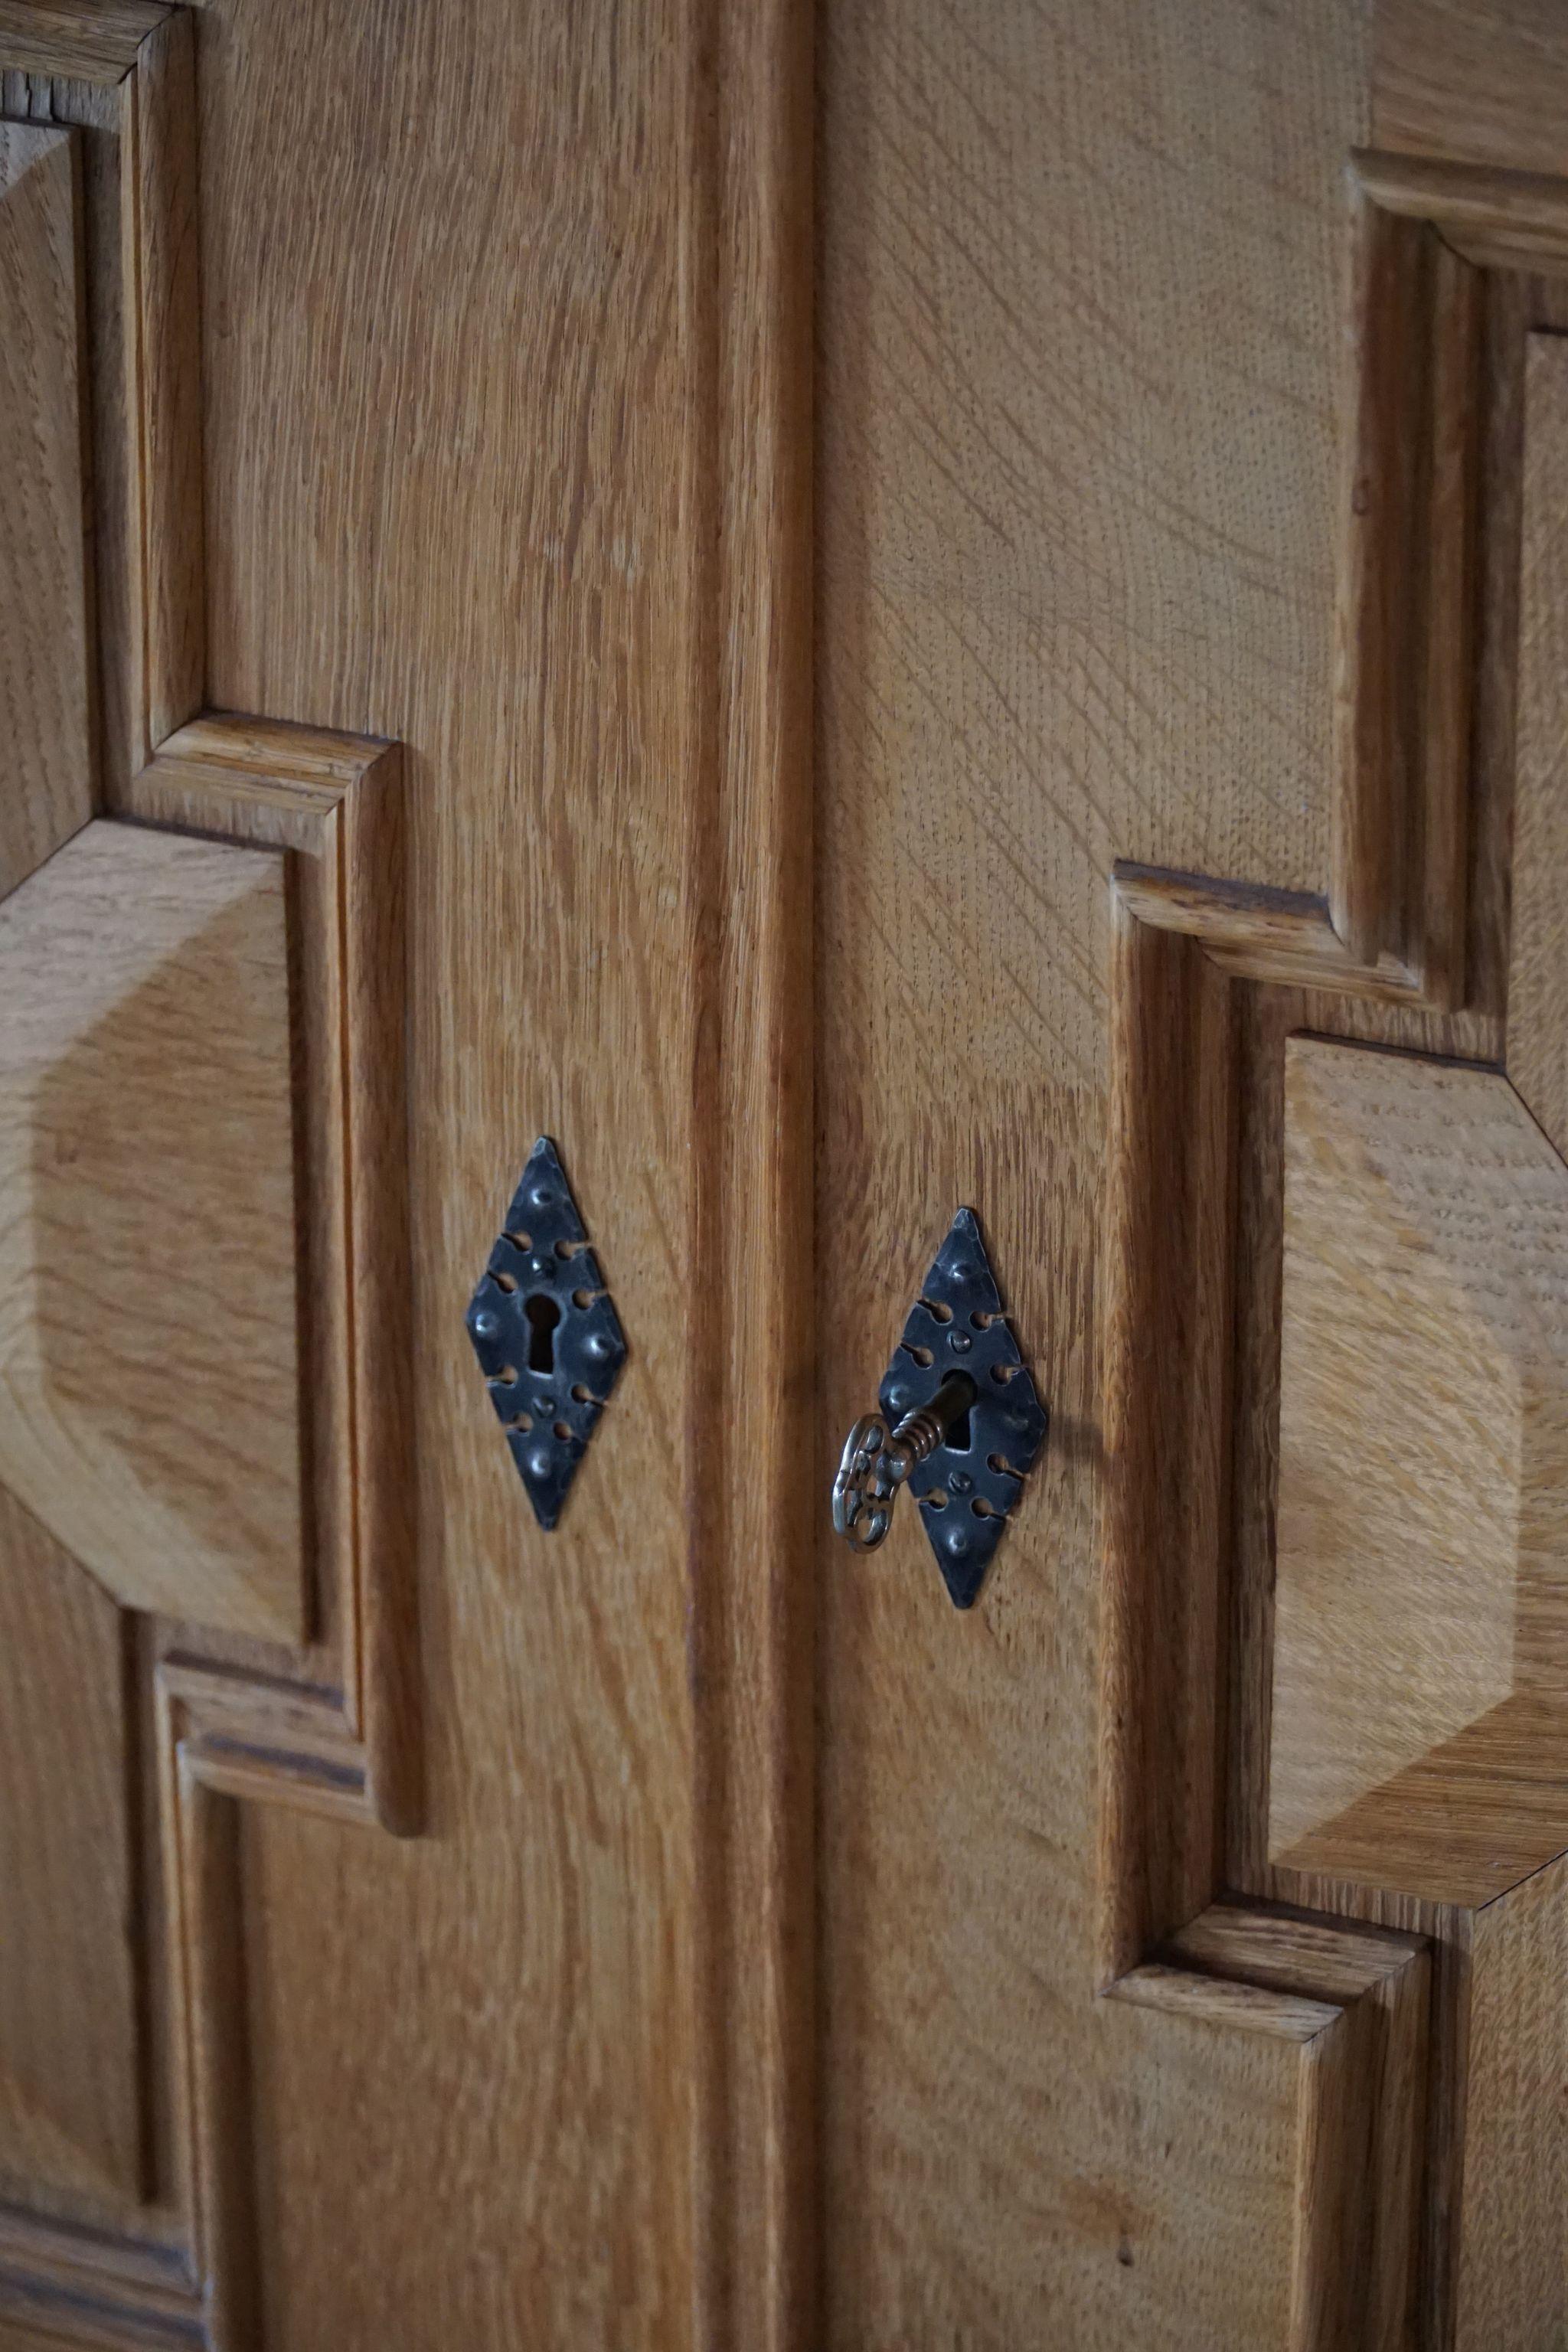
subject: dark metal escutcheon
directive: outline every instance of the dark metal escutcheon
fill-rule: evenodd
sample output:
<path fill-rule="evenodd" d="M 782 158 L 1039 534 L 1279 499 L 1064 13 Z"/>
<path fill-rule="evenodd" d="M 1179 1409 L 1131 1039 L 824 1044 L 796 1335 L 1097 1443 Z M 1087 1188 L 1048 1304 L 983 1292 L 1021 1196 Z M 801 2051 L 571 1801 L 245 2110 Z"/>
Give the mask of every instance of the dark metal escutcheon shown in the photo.
<path fill-rule="evenodd" d="M 552 1142 L 542 1135 L 533 1148 L 468 1314 L 468 1328 L 520 1475 L 541 1527 L 552 1530 L 626 1354 L 626 1341 Z"/>
<path fill-rule="evenodd" d="M 975 1212 L 965 1206 L 958 1211 L 911 1311 L 879 1390 L 879 1404 L 890 1425 L 932 1402 L 951 1372 L 966 1371 L 975 1382 L 974 1401 L 967 1415 L 947 1428 L 942 1442 L 910 1471 L 908 1480 L 951 1599 L 960 1610 L 973 1605 L 1014 1504 L 1047 1434 L 1048 1416 L 1006 1321 Z"/>

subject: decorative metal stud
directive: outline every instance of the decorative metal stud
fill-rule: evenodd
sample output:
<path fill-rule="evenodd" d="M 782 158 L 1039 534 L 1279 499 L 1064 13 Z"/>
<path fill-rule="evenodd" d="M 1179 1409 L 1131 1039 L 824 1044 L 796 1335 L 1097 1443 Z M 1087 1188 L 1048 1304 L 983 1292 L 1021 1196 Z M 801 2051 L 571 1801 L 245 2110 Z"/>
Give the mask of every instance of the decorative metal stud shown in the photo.
<path fill-rule="evenodd" d="M 967 1373 L 975 1384 L 973 1405 L 943 1428 L 942 1441 L 915 1464 L 906 1477 L 951 1599 L 960 1610 L 973 1605 L 1006 1522 L 1047 1433 L 1048 1418 L 1005 1318 L 975 1213 L 960 1208 L 908 1318 L 879 1391 L 879 1402 L 889 1429 L 928 1406 L 955 1372 Z"/>
<path fill-rule="evenodd" d="M 626 1341 L 555 1150 L 549 1137 L 541 1136 L 530 1155 L 488 1266 L 469 1303 L 467 1326 L 517 1467 L 541 1528 L 552 1530 L 603 1408 L 626 1358 Z"/>

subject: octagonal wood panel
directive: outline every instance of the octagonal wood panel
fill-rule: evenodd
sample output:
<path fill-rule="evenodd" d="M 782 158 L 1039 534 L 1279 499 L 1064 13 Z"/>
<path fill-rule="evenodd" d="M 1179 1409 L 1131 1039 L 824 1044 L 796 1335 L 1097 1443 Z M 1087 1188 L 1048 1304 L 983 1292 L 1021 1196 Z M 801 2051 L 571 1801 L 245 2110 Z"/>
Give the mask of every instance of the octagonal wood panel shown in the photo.
<path fill-rule="evenodd" d="M 1279 1492 L 1269 1815 L 1270 1853 L 1293 1864 L 1457 1901 L 1484 1900 L 1546 1861 L 1568 1842 L 1568 1171 L 1501 1074 L 1300 1038 L 1288 1048 Z"/>
<path fill-rule="evenodd" d="M 85 828 L 0 907 L 0 1481 L 121 1604 L 288 1640 L 301 1630 L 303 1591 L 293 1139 L 285 888 L 281 855 L 99 822 Z"/>

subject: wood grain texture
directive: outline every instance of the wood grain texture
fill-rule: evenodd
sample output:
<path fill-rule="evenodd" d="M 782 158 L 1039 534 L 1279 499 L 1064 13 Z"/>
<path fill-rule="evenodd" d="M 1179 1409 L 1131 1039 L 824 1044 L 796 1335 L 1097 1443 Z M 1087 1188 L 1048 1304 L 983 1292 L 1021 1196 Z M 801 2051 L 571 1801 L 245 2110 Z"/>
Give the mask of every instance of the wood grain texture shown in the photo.
<path fill-rule="evenodd" d="M 144 1738 L 153 1780 L 154 1906 L 167 1925 L 155 1945 L 168 1973 L 153 1989 L 152 2061 L 168 2070 L 138 2114 L 149 2203 L 54 2219 L 59 2200 L 0 2221 L 0 2315 L 68 2308 L 84 2342 L 188 2345 L 195 2335 L 226 2351 L 255 2342 L 258 2250 L 237 1800 L 278 1804 L 334 1822 L 413 1830 L 420 1815 L 419 1691 L 409 1553 L 400 756 L 396 747 L 374 740 L 210 714 L 177 732 L 124 796 L 127 813 L 178 834 L 102 827 L 155 855 L 216 854 L 189 833 L 254 845 L 218 853 L 268 866 L 288 860 L 294 991 L 300 1013 L 292 1059 L 304 1210 L 300 1227 L 313 1570 L 310 1639 L 294 1648 L 155 1620 L 140 1647 L 147 1711 Z"/>
<path fill-rule="evenodd" d="M 1186 1926 L 1165 1949 L 1167 1962 L 1236 1984 L 1347 2007 L 1363 2004 L 1370 2124 L 1362 2194 L 1335 2182 L 1330 2193 L 1341 2195 L 1334 2234 L 1326 2234 L 1320 2260 L 1322 2267 L 1363 2265 L 1351 2331 L 1369 2352 L 1408 2352 L 1420 2325 L 1421 2209 L 1426 2168 L 1432 1973 L 1429 1951 L 1419 1938 L 1297 1914 L 1254 1910 L 1235 1902 L 1215 1905 Z M 1310 2212 L 1306 2226 L 1321 2229 L 1324 2216 Z"/>
<path fill-rule="evenodd" d="M 1373 205 L 1395 219 L 1424 220 L 1440 230 L 1445 242 L 1461 256 L 1485 268 L 1554 272 L 1568 269 L 1568 180 L 1549 174 L 1491 168 L 1448 160 L 1413 158 L 1384 151 L 1360 151 L 1352 160 L 1356 184 Z"/>
<path fill-rule="evenodd" d="M 695 1830 L 683 1417 L 687 1380 L 731 1394 L 730 1370 L 689 1355 L 688 1235 L 696 1042 L 689 922 L 698 888 L 693 829 L 715 771 L 693 739 L 693 698 L 716 690 L 693 607 L 686 490 L 705 455 L 703 366 L 682 329 L 678 269 L 699 28 L 681 8 L 552 10 L 481 0 L 455 42 L 445 7 L 220 0 L 203 21 L 201 156 L 210 693 L 223 704 L 401 739 L 407 808 L 415 1412 L 404 1445 L 416 1496 L 430 1836 L 396 1844 L 323 1816 L 241 1806 L 237 1839 L 259 2266 L 278 2340 L 623 2344 L 680 2343 L 692 2326 Z M 472 1359 L 463 1312 L 534 1135 L 556 1136 L 629 1340 L 631 1358 L 559 1529 L 535 1528 Z M 343 2263 L 346 2239 L 377 2249 L 374 2263 Z M 360 129 L 342 138 L 345 76 Z"/>
<path fill-rule="evenodd" d="M 324 1740 L 320 1784 L 335 1810 L 348 1772 L 357 1797 L 389 1829 L 410 1832 L 420 1817 L 419 1688 L 408 1478 L 409 1410 L 402 753 L 383 740 L 210 713 L 174 734 L 123 798 L 128 815 L 285 852 L 289 860 L 298 1030 L 295 1043 L 304 1213 L 300 1231 L 308 1475 L 311 1489 L 312 1646 L 301 1679 L 331 1700 L 305 1707 L 302 1741 Z M 287 1681 L 269 1697 L 283 1661 L 258 1657 L 259 1680 L 225 1702 L 251 1710 L 247 1732 L 229 1722 L 226 1751 L 252 1756 L 247 1788 L 270 1748 L 293 1754 L 301 1745 Z"/>
<path fill-rule="evenodd" d="M 1425 393 L 1424 266 L 1431 257 L 1422 229 L 1378 208 L 1353 192 L 1349 369 L 1352 419 L 1347 440 L 1347 487 L 1336 619 L 1336 787 L 1332 809 L 1331 897 L 1334 927 L 1355 963 L 1372 966 L 1390 940 L 1390 923 L 1403 893 L 1401 815 L 1410 786 L 1411 624 L 1415 613 L 1407 561 L 1419 480 L 1420 436 L 1413 427 Z"/>
<path fill-rule="evenodd" d="M 69 132 L 0 121 L 0 895 L 10 891 L 88 819 L 93 805 L 93 663 L 85 497 L 79 162 Z"/>
<path fill-rule="evenodd" d="M 693 1284 L 686 1416 L 698 1878 L 694 2340 L 784 2352 L 816 2332 L 817 2243 L 814 1882 L 814 1525 L 800 1507 L 803 1425 L 815 1388 L 811 611 L 813 11 L 799 0 L 712 15 L 713 49 L 694 53 L 682 200 L 682 328 L 697 367 L 701 424 L 684 446 L 692 605 L 702 635 L 690 733 L 705 787 L 691 813 L 689 951 L 701 1012 L 694 1042 L 691 1134 L 700 1141 L 688 1234 Z"/>
<path fill-rule="evenodd" d="M 1568 654 L 1568 523 L 1563 488 L 1568 482 L 1568 343 L 1537 333 L 1528 337 L 1524 380 L 1512 931 L 1509 989 L 1508 1064 L 1513 1083 L 1560 1151 L 1568 1150 L 1568 1022 L 1563 978 L 1568 946 L 1568 818 L 1564 814 L 1563 780 L 1568 765 L 1568 693 L 1563 680 Z"/>
<path fill-rule="evenodd" d="M 99 823 L 86 828 L 0 907 L 0 973 L 9 1013 L 0 1050 L 0 1151 L 5 1213 L 0 1264 L 0 1480 L 122 1604 L 287 1640 L 301 1631 L 303 1601 L 289 1006 L 283 869 L 279 857 Z"/>
<path fill-rule="evenodd" d="M 1564 2226 L 1568 2158 L 1562 2121 L 1564 2084 L 1568 2079 L 1563 1989 L 1568 1960 L 1568 1864 L 1559 1860 L 1479 1912 L 1474 1921 L 1468 2027 L 1468 2087 L 1461 2199 L 1462 2219 L 1455 2347 L 1463 2352 L 1518 2352 L 1562 2340 L 1568 2328 L 1568 2232 Z"/>
<path fill-rule="evenodd" d="M 1208 960 L 1235 978 L 1342 992 L 1390 1003 L 1417 1003 L 1423 994 L 1420 978 L 1393 955 L 1381 950 L 1370 964 L 1354 958 L 1335 926 L 1326 897 L 1153 868 L 1118 860 L 1113 876 L 1114 905 L 1129 918 L 1147 927 L 1197 940 Z"/>
<path fill-rule="evenodd" d="M 1371 967 L 1387 953 L 1411 971 L 1426 999 L 1444 1005 L 1463 1001 L 1468 854 L 1468 811 L 1476 483 L 1479 452 L 1480 278 L 1434 231 L 1428 209 L 1384 202 L 1400 166 L 1379 179 L 1375 158 L 1357 157 L 1352 177 L 1352 257 L 1348 354 L 1351 409 L 1336 631 L 1336 766 L 1330 894 L 1334 924 L 1355 962 Z"/>
<path fill-rule="evenodd" d="M 1123 2042 L 1138 2099 L 1140 2132 L 1158 2153 L 1153 2202 L 1126 2231 L 1126 2340 L 1331 2347 L 1400 2352 L 1411 2344 L 1429 1972 L 1426 1950 L 1415 1939 L 1226 1905 L 1205 1911 L 1158 1958 L 1131 1971 L 1113 1987 L 1102 2011 L 1112 2046 Z"/>
<path fill-rule="evenodd" d="M 142 2186 L 136 1864 L 131 1796 L 135 1727 L 130 1698 L 125 1629 L 114 1602 L 8 1496 L 0 1495 L 5 1573 L 0 1579 L 0 1882 L 7 1890 L 0 1932 L 0 2194 L 80 2213 L 72 2196 L 133 2203 Z"/>
<path fill-rule="evenodd" d="M 123 254 L 124 283 L 134 289 L 135 343 L 129 356 L 134 397 L 137 570 L 144 665 L 133 765 L 139 766 L 203 705 L 206 682 L 201 412 L 201 320 L 197 215 L 195 35 L 189 8 L 178 8 L 145 37 L 131 81 L 122 154 L 132 176 L 125 218 L 135 240 Z"/>
<path fill-rule="evenodd" d="M 1380 146 L 1448 159 L 1568 176 L 1568 59 L 1563 51 L 1562 16 L 1554 0 L 1377 0 L 1373 65 L 1373 131 Z"/>
<path fill-rule="evenodd" d="M 189 8 L 148 10 L 129 69 L 108 83 L 11 68 L 0 48 L 0 101 L 6 110 L 73 128 L 82 153 L 87 322 L 91 348 L 90 421 L 100 769 L 105 798 L 123 790 L 167 733 L 198 710 L 204 698 L 205 646 L 194 32 Z"/>
<path fill-rule="evenodd" d="M 1172 2340 L 1247 2343 L 1281 2290 L 1279 2201 L 1251 2266 L 1148 2299 L 1136 2217 L 1171 2191 L 1137 2060 L 1123 2061 L 1079 2008 L 1103 1964 L 1094 1885 L 1094 1702 L 1108 1448 L 1100 1353 L 1114 1256 L 1102 1234 L 1107 1097 L 1114 1079 L 1110 871 L 1118 857 L 1321 898 L 1327 880 L 1344 152 L 1362 137 L 1360 14 L 1331 6 L 1281 17 L 1238 4 L 1167 11 L 1007 5 L 975 14 L 918 5 L 827 9 L 819 37 L 818 1196 L 822 1496 L 845 1429 L 867 1407 L 925 1264 L 959 1201 L 979 1205 L 1010 1311 L 1054 1416 L 1051 1439 L 978 1608 L 956 1624 L 916 1527 L 863 1562 L 832 1546 L 820 1570 L 821 1865 L 826 2347 L 1124 2345 L 1153 2309 Z M 1209 1503 L 1213 1423 L 1173 1382 L 1193 1496 Z M 1209 1832 L 1189 1817 L 1178 1857 L 1150 1852 L 1132 1880 L 1179 1884 Z M 1183 1665 L 1209 1640 L 1199 1587 L 1165 1619 Z M 1181 1142 L 1161 1170 L 1172 1232 L 1186 1232 Z M 1203 1536 L 1197 1524 L 1164 1527 L 1152 1577 Z M 1149 1087 L 1169 1088 L 1158 1008 L 1149 1013 Z M 1168 1701 L 1175 1722 L 1205 1704 L 1196 1691 Z M 1178 1802 L 1152 1792 L 1149 1820 L 1168 1822 Z"/>
<path fill-rule="evenodd" d="M 1114 1073 L 1108 1136 L 1103 1353 L 1106 1491 L 1101 1632 L 1100 1815 L 1101 1978 L 1117 1978 L 1211 1900 L 1220 1883 L 1218 1752 L 1213 1716 L 1221 1664 L 1224 1525 L 1227 1504 L 1226 1422 L 1233 1082 L 1228 987 L 1195 945 L 1118 910 L 1113 966 Z"/>
<path fill-rule="evenodd" d="M 1558 1795 L 1565 1732 L 1554 1702 L 1567 1624 L 1559 1560 L 1568 1538 L 1559 1501 L 1568 1427 L 1568 1313 L 1560 1270 L 1568 1246 L 1568 1171 L 1501 1076 L 1299 1040 L 1287 1052 L 1285 1241 L 1270 1815 L 1270 1852 L 1298 1866 L 1452 1901 L 1481 1902 L 1560 1850 L 1568 1826 Z"/>
<path fill-rule="evenodd" d="M 0 67 L 42 76 L 77 79 L 94 84 L 119 84 L 134 67 L 142 43 L 174 12 L 153 0 L 0 0 Z"/>

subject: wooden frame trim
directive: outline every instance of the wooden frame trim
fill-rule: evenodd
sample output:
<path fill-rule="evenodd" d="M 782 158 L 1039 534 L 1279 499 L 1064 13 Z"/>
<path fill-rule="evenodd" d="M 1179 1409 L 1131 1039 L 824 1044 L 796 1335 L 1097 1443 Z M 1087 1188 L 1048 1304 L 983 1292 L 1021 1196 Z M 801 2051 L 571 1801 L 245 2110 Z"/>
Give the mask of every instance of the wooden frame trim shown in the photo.
<path fill-rule="evenodd" d="M 331 1423 L 310 1466 L 318 1552 L 317 1622 L 300 1652 L 186 1626 L 144 1624 L 166 1915 L 173 2171 L 154 2203 L 123 2227 L 79 2228 L 15 2206 L 0 2208 L 0 2322 L 65 2330 L 83 2344 L 247 2347 L 258 2330 L 237 1799 L 262 1799 L 414 1834 L 422 1803 L 411 1434 L 401 752 L 381 740 L 200 711 L 205 695 L 195 48 L 191 15 L 141 0 L 0 0 L 0 104 L 97 142 L 87 238 L 92 327 L 109 368 L 92 386 L 92 436 L 100 507 L 98 555 L 102 721 L 98 789 L 113 817 L 279 848 L 287 854 L 292 983 L 300 1018 L 307 1203 L 314 1341 L 302 1368 L 307 1399 Z"/>
<path fill-rule="evenodd" d="M 690 1108 L 697 1155 L 689 1246 L 692 1282 L 686 1456 L 691 1595 L 696 1862 L 695 2341 L 781 2352 L 816 2343 L 816 2166 L 814 1895 L 814 1523 L 797 1499 L 813 1391 L 812 838 L 812 15 L 805 0 L 769 0 L 747 11 L 706 5 L 692 13 L 680 227 L 680 321 L 692 394 L 681 499 L 695 630 L 688 721 L 694 811 L 689 845 L 690 950 L 699 1013 Z"/>
<path fill-rule="evenodd" d="M 341 1453 L 334 1494 L 320 1514 L 333 1530 L 329 1565 L 339 1587 L 329 1621 L 341 1646 L 342 1694 L 329 1706 L 280 1677 L 256 1674 L 237 1685 L 232 1665 L 186 1664 L 180 1685 L 195 1748 L 212 1784 L 363 1812 L 402 1834 L 418 1826 L 417 1671 L 407 1477 L 409 1421 L 400 750 L 382 741 L 211 715 L 174 734 L 124 796 L 121 814 L 149 823 L 281 848 L 293 854 L 299 916 L 324 945 L 304 1022 L 317 1029 L 312 1061 L 324 1089 L 312 1150 L 330 1230 L 321 1241 L 321 1263 L 337 1277 L 341 1251 L 342 1318 L 310 1372 L 341 1391 L 329 1407 Z"/>
<path fill-rule="evenodd" d="M 170 1969 L 176 2209 L 189 2218 L 184 2248 L 155 2232 L 165 2209 L 149 2212 L 150 2236 L 77 2231 L 16 2207 L 0 2210 L 0 2317 L 20 2321 L 68 2307 L 84 2342 L 247 2347 L 255 2315 L 252 2191 L 246 2168 L 246 2029 L 234 1800 L 265 1800 L 414 1834 L 420 1822 L 419 1675 L 412 1538 L 405 1110 L 400 750 L 382 741 L 211 714 L 175 733 L 121 797 L 121 817 L 285 850 L 293 873 L 291 933 L 312 934 L 321 950 L 313 1064 L 328 1083 L 316 1125 L 315 1168 L 349 1314 L 327 1342 L 347 1349 L 331 1416 L 347 1455 L 337 1465 L 324 1624 L 294 1667 L 268 1646 L 180 1627 L 157 1629 L 153 1643 L 153 1712 Z"/>
<path fill-rule="evenodd" d="M 0 0 L 0 92 L 11 110 L 119 142 L 112 185 L 97 171 L 88 173 L 89 305 L 100 364 L 89 382 L 95 477 L 100 790 L 110 805 L 169 734 L 200 709 L 205 699 L 205 641 L 195 45 L 190 10 L 113 0 L 102 9 L 78 0 Z"/>
<path fill-rule="evenodd" d="M 1369 2352 L 1405 2352 L 1417 2284 L 1432 1980 L 1430 1952 L 1423 1938 L 1259 1906 L 1225 1902 L 1207 1908 L 1156 1955 L 1110 1988 L 1110 1997 L 1165 2014 L 1194 2017 L 1221 2030 L 1298 2042 L 1306 2056 L 1290 2340 L 1297 2352 L 1338 2352 L 1352 2343 Z"/>
<path fill-rule="evenodd" d="M 136 66 L 142 45 L 175 12 L 162 0 L 0 0 L 0 69 L 12 68 L 22 72 L 110 87 L 121 83 Z"/>

